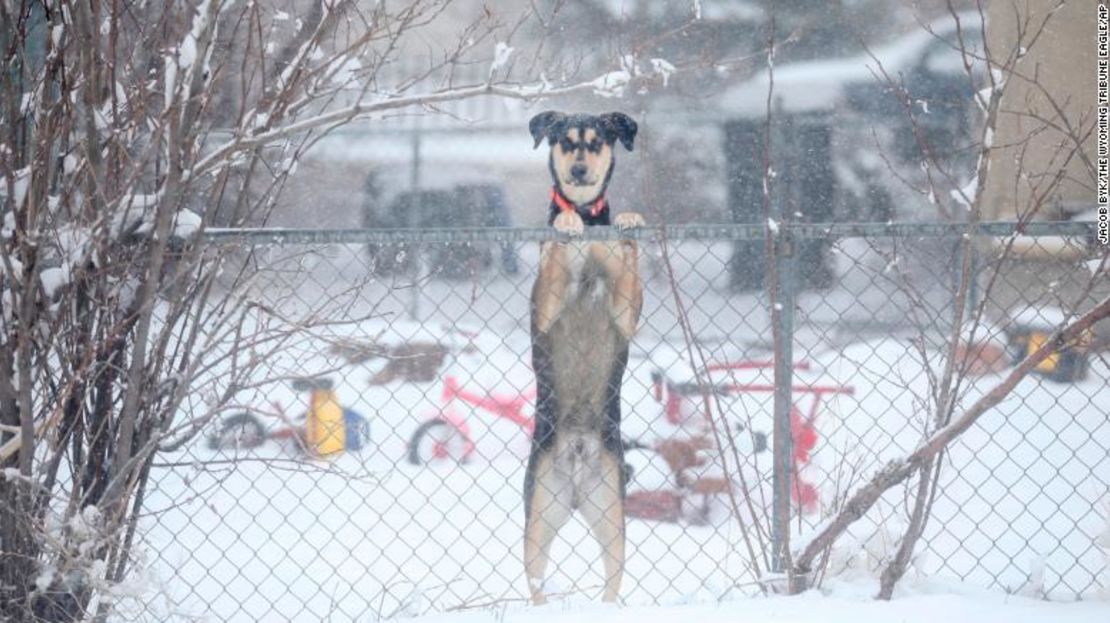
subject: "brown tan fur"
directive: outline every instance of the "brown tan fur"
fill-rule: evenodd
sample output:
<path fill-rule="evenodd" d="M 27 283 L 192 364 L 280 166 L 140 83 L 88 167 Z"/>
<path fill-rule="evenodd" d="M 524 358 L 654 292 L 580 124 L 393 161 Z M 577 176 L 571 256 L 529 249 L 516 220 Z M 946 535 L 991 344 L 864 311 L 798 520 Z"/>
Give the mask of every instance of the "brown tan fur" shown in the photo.
<path fill-rule="evenodd" d="M 623 449 L 620 437 L 620 386 L 627 360 L 629 343 L 636 330 L 642 305 L 642 288 L 637 268 L 638 248 L 632 240 L 593 242 L 578 240 L 588 223 L 609 225 L 607 212 L 590 213 L 589 204 L 602 196 L 613 167 L 612 143 L 619 136 L 601 121 L 591 126 L 598 117 L 560 116 L 566 123 L 555 129 L 541 124 L 552 145 L 550 169 L 558 191 L 575 205 L 573 210 L 554 206 L 551 224 L 571 239 L 543 243 L 539 271 L 532 293 L 533 364 L 537 375 L 536 425 L 525 485 L 525 520 L 524 563 L 532 601 L 537 604 L 546 602 L 543 586 L 551 544 L 558 532 L 576 509 L 582 513 L 601 549 L 605 576 L 603 600 L 617 600 L 623 575 L 625 547 L 623 500 Z M 612 224 L 621 229 L 643 225 L 643 218 L 633 212 L 616 216 Z M 583 164 L 587 169 L 572 176 L 571 167 Z M 631 136 L 619 138 L 631 149 Z"/>

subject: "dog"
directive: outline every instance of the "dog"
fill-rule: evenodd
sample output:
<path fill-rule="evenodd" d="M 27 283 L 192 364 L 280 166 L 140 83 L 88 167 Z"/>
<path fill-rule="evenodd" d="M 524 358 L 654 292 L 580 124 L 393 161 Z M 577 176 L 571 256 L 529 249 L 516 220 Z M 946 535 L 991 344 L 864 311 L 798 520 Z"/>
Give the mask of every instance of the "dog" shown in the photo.
<path fill-rule="evenodd" d="M 625 473 L 620 429 L 621 415 L 620 387 L 627 363 L 630 340 L 635 333 L 642 305 L 642 287 L 637 267 L 638 249 L 635 240 L 588 242 L 573 239 L 589 226 L 611 225 L 610 208 L 605 193 L 613 172 L 616 141 L 631 152 L 638 125 L 624 113 L 589 115 L 547 111 L 537 114 L 528 124 L 537 148 L 545 139 L 550 146 L 549 169 L 553 179 L 548 224 L 573 238 L 542 244 L 539 272 L 531 294 L 531 329 L 533 366 L 537 381 L 535 423 L 524 487 L 525 522 L 524 565 L 532 600 L 536 605 L 546 603 L 543 585 L 551 542 L 576 509 L 582 513 L 601 548 L 605 576 L 603 600 L 616 601 L 622 581 L 625 555 L 624 504 Z M 627 212 L 612 218 L 612 225 L 622 229 L 643 226 L 641 215 Z"/>

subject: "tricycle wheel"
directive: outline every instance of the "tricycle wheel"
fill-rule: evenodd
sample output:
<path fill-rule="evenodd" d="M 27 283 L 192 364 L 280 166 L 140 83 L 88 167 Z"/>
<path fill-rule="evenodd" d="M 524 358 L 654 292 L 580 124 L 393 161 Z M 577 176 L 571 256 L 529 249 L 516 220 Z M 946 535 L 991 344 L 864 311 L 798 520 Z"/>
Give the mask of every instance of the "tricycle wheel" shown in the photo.
<path fill-rule="evenodd" d="M 458 463 L 465 462 L 467 441 L 463 433 L 455 426 L 443 419 L 437 418 L 423 423 L 416 430 L 410 439 L 408 446 L 408 462 L 414 465 L 423 465 L 433 461 L 450 461 Z"/>

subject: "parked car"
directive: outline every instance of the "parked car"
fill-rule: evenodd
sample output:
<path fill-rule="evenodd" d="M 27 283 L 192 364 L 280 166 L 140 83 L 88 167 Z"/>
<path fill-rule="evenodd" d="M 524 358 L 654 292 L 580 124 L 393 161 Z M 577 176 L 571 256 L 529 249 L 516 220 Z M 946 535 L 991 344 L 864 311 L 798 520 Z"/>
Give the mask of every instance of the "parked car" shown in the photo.
<path fill-rule="evenodd" d="M 368 181 L 363 213 L 363 227 L 375 229 L 417 229 L 511 227 L 511 219 L 502 188 L 492 184 L 459 185 L 449 190 L 433 189 L 401 192 L 388 203 L 381 202 L 376 188 Z M 419 247 L 410 243 L 382 244 L 371 243 L 366 246 L 375 272 L 379 274 L 402 274 L 414 270 L 418 256 L 424 263 L 423 269 L 447 279 L 461 279 L 489 269 L 496 264 L 506 273 L 515 274 L 519 269 L 515 247 L 509 242 L 502 243 L 495 251 L 489 244 L 458 242 Z"/>

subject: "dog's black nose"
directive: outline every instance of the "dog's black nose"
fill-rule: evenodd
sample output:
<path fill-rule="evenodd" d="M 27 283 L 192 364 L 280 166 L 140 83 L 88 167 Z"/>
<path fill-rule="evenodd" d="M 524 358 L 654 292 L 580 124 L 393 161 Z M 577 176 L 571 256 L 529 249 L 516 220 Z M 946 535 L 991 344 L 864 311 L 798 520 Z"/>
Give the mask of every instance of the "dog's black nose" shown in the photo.
<path fill-rule="evenodd" d="M 581 180 L 585 178 L 588 171 L 586 165 L 582 164 L 576 164 L 571 167 L 570 172 L 572 177 L 577 180 Z"/>

